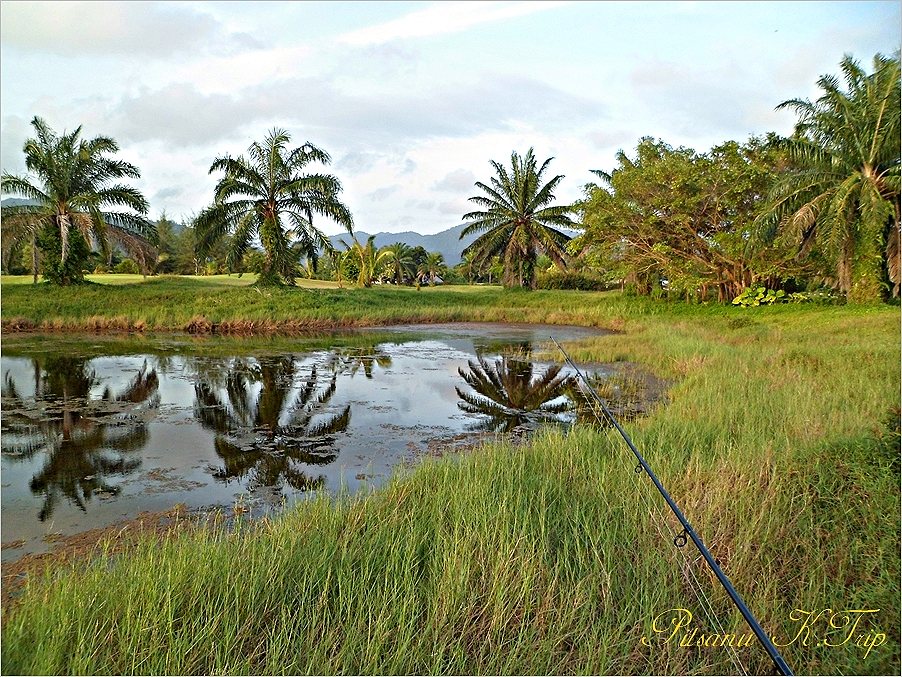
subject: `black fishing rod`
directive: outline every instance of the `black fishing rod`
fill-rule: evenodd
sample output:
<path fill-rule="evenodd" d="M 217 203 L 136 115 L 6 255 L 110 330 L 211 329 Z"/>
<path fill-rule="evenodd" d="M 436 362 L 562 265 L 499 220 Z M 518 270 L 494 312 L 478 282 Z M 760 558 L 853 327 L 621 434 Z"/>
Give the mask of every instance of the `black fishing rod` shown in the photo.
<path fill-rule="evenodd" d="M 771 640 L 766 634 L 755 617 L 746 605 L 692 526 L 662 484 L 628 435 L 620 425 L 606 404 L 560 344 L 552 337 L 550 338 L 563 354 L 567 362 L 576 372 L 588 390 L 601 407 L 603 412 L 622 437 L 638 461 L 636 474 L 644 470 L 666 502 L 677 519 L 683 527 L 683 531 L 675 537 L 674 544 L 678 547 L 683 547 L 687 539 L 691 539 L 723 587 L 754 633 L 759 642 L 769 655 L 781 675 L 794 675 Z"/>

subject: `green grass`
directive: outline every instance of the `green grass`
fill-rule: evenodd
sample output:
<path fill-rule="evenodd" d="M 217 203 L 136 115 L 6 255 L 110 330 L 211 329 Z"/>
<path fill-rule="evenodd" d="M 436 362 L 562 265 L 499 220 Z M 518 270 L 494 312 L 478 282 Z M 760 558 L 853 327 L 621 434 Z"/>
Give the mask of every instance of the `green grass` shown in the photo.
<path fill-rule="evenodd" d="M 460 457 L 425 461 L 372 495 L 310 502 L 279 519 L 230 533 L 202 532 L 144 544 L 128 554 L 33 581 L 3 624 L 2 665 L 4 673 L 236 673 L 663 674 L 736 672 L 724 649 L 641 644 L 655 616 L 677 606 L 692 610 L 702 631 L 713 631 L 682 573 L 691 550 L 674 548 L 672 519 L 660 530 L 641 495 L 665 511 L 644 477 L 635 476 L 626 450 L 603 431 L 580 429 L 567 436 L 548 432 L 520 449 L 498 443 Z M 888 641 L 867 655 L 851 641 L 841 646 L 815 647 L 817 638 L 783 648 L 784 655 L 798 673 L 896 674 L 900 671 L 899 614 L 899 309 L 801 306 L 752 309 L 659 303 L 604 294 L 556 293 L 514 294 L 491 290 L 411 290 L 276 291 L 279 304 L 294 302 L 298 316 L 312 311 L 317 294 L 328 295 L 329 312 L 342 318 L 455 315 L 455 319 L 538 319 L 618 326 L 622 333 L 566 345 L 577 361 L 640 361 L 673 380 L 668 403 L 628 430 L 770 634 L 791 638 L 799 627 L 788 616 L 795 609 L 880 609 L 861 629 L 886 633 Z M 692 565 L 727 632 L 745 632 L 742 621 L 708 573 Z M 759 673 L 772 669 L 764 653 L 755 645 L 739 650 L 745 668 Z M 163 282 L 155 293 L 181 294 L 180 283 Z M 155 289 L 153 282 L 131 288 L 136 295 Z M 218 290 L 224 299 L 246 290 Z"/>
<path fill-rule="evenodd" d="M 3 330 L 83 331 L 187 331 L 198 333 L 276 332 L 420 322 L 498 321 L 528 323 L 571 324 L 619 328 L 626 319 L 641 316 L 734 315 L 742 310 L 718 305 L 698 306 L 622 298 L 617 292 L 509 291 L 490 286 L 446 286 L 417 290 L 411 287 L 378 286 L 369 289 L 325 287 L 305 287 L 261 290 L 235 277 L 216 276 L 209 278 L 171 277 L 150 278 L 140 283 L 112 285 L 100 284 L 63 288 L 26 284 L 5 284 L 1 286 Z M 771 311 L 776 314 L 796 310 L 776 307 Z"/>

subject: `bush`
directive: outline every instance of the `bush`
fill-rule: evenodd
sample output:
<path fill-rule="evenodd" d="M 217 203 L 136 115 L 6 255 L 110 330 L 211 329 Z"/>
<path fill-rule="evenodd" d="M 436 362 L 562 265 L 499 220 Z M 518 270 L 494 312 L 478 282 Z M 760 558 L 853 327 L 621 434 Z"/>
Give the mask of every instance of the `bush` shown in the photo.
<path fill-rule="evenodd" d="M 37 235 L 37 244 L 43 255 L 43 274 L 46 280 L 58 285 L 78 284 L 84 282 L 84 268 L 90 254 L 90 250 L 80 231 L 76 228 L 69 228 L 67 257 L 65 263 L 61 263 L 62 246 L 59 231 L 56 225 L 51 223 L 44 226 Z"/>
<path fill-rule="evenodd" d="M 781 303 L 806 303 L 810 302 L 823 303 L 833 303 L 838 300 L 833 293 L 828 290 L 820 290 L 788 293 L 783 290 L 774 290 L 761 286 L 746 288 L 740 295 L 733 299 L 732 304 L 744 307 L 756 307 L 762 305 L 771 305 Z"/>
<path fill-rule="evenodd" d="M 600 277 L 582 272 L 554 270 L 550 272 L 540 272 L 537 277 L 537 289 L 559 290 L 605 291 L 617 286 Z"/>
<path fill-rule="evenodd" d="M 140 271 L 136 262 L 129 258 L 125 258 L 113 268 L 113 272 L 119 274 L 138 274 Z"/>

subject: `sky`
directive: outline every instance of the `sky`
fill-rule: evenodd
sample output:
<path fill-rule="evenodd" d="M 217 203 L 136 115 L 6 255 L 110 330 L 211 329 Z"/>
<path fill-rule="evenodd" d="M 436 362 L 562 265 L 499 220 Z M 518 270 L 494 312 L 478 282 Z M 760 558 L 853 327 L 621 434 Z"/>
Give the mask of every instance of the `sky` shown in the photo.
<path fill-rule="evenodd" d="M 294 146 L 307 141 L 327 151 L 333 160 L 326 168 L 311 164 L 311 171 L 330 171 L 343 182 L 342 200 L 353 212 L 356 230 L 433 233 L 458 225 L 473 206 L 466 198 L 480 193 L 473 183 L 492 177 L 491 160 L 507 163 L 512 152 L 524 153 L 532 146 L 539 161 L 553 156 L 548 177 L 564 174 L 555 196 L 564 204 L 580 199 L 593 169 L 612 170 L 619 150 L 631 155 L 643 135 L 703 151 L 718 143 L 768 133 L 791 134 L 794 113 L 773 110 L 782 100 L 818 96 L 817 77 L 835 72 L 846 53 L 868 66 L 876 53 L 890 54 L 901 47 L 900 2 L 105 2 L 22 2 L 0 1 L 0 163 L 4 172 L 25 173 L 22 145 L 33 133 L 31 118 L 41 116 L 59 133 L 81 126 L 84 137 L 111 136 L 120 144 L 119 157 L 138 165 L 142 177 L 132 183 L 150 200 L 151 214 L 185 222 L 211 202 L 218 174 L 208 172 L 215 157 L 240 154 L 275 127 L 288 130 Z M 320 219 L 314 223 L 329 235 L 342 231 L 339 225 Z"/>

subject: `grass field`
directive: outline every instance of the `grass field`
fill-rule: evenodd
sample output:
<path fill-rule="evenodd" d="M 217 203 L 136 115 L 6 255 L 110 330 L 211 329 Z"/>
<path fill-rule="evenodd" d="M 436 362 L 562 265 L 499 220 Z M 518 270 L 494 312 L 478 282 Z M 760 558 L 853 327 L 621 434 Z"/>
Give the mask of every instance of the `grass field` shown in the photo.
<path fill-rule="evenodd" d="M 691 549 L 672 546 L 675 527 L 664 506 L 609 432 L 582 427 L 568 435 L 549 432 L 518 448 L 500 442 L 461 456 L 427 460 L 372 495 L 313 501 L 272 522 L 249 524 L 230 534 L 204 531 L 141 545 L 128 554 L 35 579 L 3 622 L 3 673 L 83 673 L 627 674 L 736 673 L 738 668 L 724 648 L 687 646 L 654 631 L 668 628 L 671 608 L 689 609 L 700 632 L 717 632 L 690 586 L 694 574 L 727 633 L 746 633 L 740 618 Z M 752 309 L 677 304 L 577 292 L 506 293 L 496 289 L 295 290 L 260 293 L 208 282 L 157 280 L 132 286 L 65 290 L 53 301 L 45 291 L 3 284 L 4 328 L 11 311 L 34 322 L 80 327 L 93 302 L 109 316 L 172 329 L 203 307 L 210 322 L 315 317 L 345 323 L 490 319 L 613 326 L 622 332 L 565 346 L 581 362 L 638 361 L 673 381 L 668 404 L 627 428 L 766 629 L 784 645 L 783 654 L 797 673 L 896 674 L 900 671 L 899 308 L 790 306 Z M 874 608 L 845 642 L 848 626 L 831 629 L 825 615 L 804 633 L 790 613 Z M 755 673 L 773 669 L 755 643 L 737 651 L 742 668 Z M 876 645 L 869 653 L 860 644 L 866 633 Z"/>

